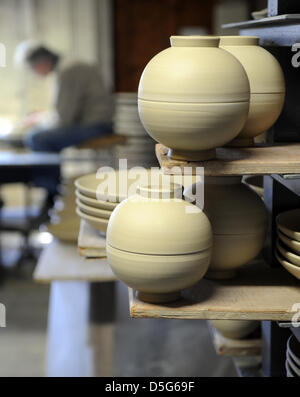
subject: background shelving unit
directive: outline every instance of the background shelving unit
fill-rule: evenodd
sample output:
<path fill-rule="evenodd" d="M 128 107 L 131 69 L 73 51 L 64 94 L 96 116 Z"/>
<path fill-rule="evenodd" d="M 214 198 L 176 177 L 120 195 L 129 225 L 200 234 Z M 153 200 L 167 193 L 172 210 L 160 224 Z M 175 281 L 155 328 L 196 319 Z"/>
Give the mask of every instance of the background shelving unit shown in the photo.
<path fill-rule="evenodd" d="M 274 250 L 276 235 L 276 215 L 282 211 L 300 207 L 300 143 L 300 136 L 298 132 L 300 128 L 299 103 L 297 90 L 299 79 L 299 72 L 292 64 L 292 55 L 291 46 L 300 40 L 300 3 L 296 0 L 268 0 L 268 18 L 228 24 L 223 28 L 238 28 L 240 35 L 254 35 L 260 37 L 260 45 L 266 47 L 279 61 L 285 75 L 287 92 L 283 111 L 279 119 L 273 127 L 268 142 L 273 145 L 250 148 L 221 148 L 217 150 L 217 160 L 196 163 L 170 160 L 167 155 L 168 149 L 162 145 L 156 145 L 156 154 L 162 170 L 167 174 L 181 173 L 183 167 L 191 167 L 194 174 L 197 167 L 204 167 L 204 176 L 248 175 L 264 175 L 264 196 L 270 219 L 270 228 L 264 256 L 269 267 L 261 262 L 241 270 L 238 277 L 232 281 L 216 281 L 202 280 L 194 287 L 185 291 L 183 300 L 171 304 L 155 305 L 140 302 L 136 297 L 134 291 L 129 290 L 131 315 L 135 317 L 150 317 L 204 319 L 226 318 L 231 319 L 251 319 L 262 320 L 262 367 L 264 376 L 285 376 L 285 346 L 291 331 L 300 339 L 298 328 L 283 328 L 278 326 L 277 321 L 285 321 L 292 318 L 291 307 L 294 303 L 300 302 L 300 283 L 279 267 L 274 255 Z M 248 371 L 240 370 L 240 374 L 245 375 Z"/>

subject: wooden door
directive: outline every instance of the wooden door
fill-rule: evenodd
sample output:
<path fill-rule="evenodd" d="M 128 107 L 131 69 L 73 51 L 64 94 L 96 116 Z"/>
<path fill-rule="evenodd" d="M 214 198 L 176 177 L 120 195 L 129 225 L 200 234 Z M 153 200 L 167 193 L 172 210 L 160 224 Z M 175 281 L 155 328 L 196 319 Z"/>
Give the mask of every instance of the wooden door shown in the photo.
<path fill-rule="evenodd" d="M 178 34 L 182 27 L 204 27 L 210 34 L 212 25 L 212 14 L 215 1 L 197 0 L 114 0 L 114 34 L 115 56 L 115 86 L 117 92 L 132 92 L 137 91 L 139 79 L 144 68 L 150 59 L 156 54 L 169 46 L 169 37 L 174 34 Z"/>

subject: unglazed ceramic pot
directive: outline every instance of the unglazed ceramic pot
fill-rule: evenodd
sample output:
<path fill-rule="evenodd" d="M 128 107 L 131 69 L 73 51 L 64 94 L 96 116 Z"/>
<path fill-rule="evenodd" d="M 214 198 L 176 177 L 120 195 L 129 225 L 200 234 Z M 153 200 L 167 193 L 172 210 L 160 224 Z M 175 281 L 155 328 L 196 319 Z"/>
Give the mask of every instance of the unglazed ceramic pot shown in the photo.
<path fill-rule="evenodd" d="M 129 198 L 121 203 L 113 212 L 110 218 L 107 231 L 107 259 L 117 277 L 126 284 L 137 291 L 141 300 L 152 302 L 165 302 L 174 300 L 180 297 L 180 290 L 196 283 L 203 277 L 208 268 L 211 254 L 212 238 L 211 225 L 206 215 L 201 211 L 193 212 L 193 205 L 182 200 L 182 186 L 174 184 L 168 187 L 154 186 L 139 187 L 136 195 Z"/>
<path fill-rule="evenodd" d="M 285 95 L 285 83 L 284 76 L 279 63 L 269 52 L 258 45 L 259 41 L 259 37 L 247 36 L 222 36 L 220 39 L 220 47 L 229 52 L 237 58 L 243 66 L 247 74 L 250 85 L 250 104 L 248 118 L 242 130 L 230 145 L 235 146 L 246 146 L 253 145 L 255 137 L 269 129 L 275 122 L 279 116 L 283 106 Z"/>
<path fill-rule="evenodd" d="M 210 322 L 217 330 L 221 332 L 222 335 L 228 338 L 235 339 L 240 339 L 245 337 L 252 333 L 259 325 L 259 321 L 247 320 L 210 320 Z"/>
<path fill-rule="evenodd" d="M 169 155 L 176 159 L 199 160 L 207 160 L 215 157 L 215 148 L 224 145 L 236 137 L 244 125 L 248 115 L 250 90 L 247 76 L 239 61 L 226 51 L 218 48 L 219 38 L 206 36 L 171 36 L 171 47 L 156 55 L 148 64 L 144 70 L 139 83 L 138 99 L 139 113 L 142 122 L 146 130 L 152 138 L 170 148 Z"/>
<path fill-rule="evenodd" d="M 206 177 L 204 191 L 204 211 L 208 217 L 212 225 L 213 233 L 213 252 L 210 266 L 206 276 L 210 278 L 221 279 L 231 278 L 235 275 L 236 269 L 249 262 L 256 257 L 262 248 L 264 243 L 267 226 L 267 213 L 263 202 L 255 192 L 242 183 L 240 177 Z M 185 190 L 184 195 L 188 201 L 193 201 L 193 185 Z"/>

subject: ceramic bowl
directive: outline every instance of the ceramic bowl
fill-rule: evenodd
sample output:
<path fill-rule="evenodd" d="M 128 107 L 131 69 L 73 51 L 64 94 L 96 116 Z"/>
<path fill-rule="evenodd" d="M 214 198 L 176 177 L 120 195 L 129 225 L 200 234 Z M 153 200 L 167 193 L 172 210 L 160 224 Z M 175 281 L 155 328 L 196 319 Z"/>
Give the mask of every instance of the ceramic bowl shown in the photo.
<path fill-rule="evenodd" d="M 96 229 L 102 231 L 102 232 L 106 232 L 108 224 L 108 219 L 103 219 L 88 215 L 84 213 L 78 208 L 76 210 L 77 215 L 88 223 Z"/>
<path fill-rule="evenodd" d="M 294 335 L 291 335 L 287 343 L 287 352 L 290 357 L 294 362 L 297 366 L 299 369 L 300 367 L 300 344 Z"/>
<path fill-rule="evenodd" d="M 279 214 L 276 219 L 277 226 L 280 230 L 283 233 L 287 236 L 294 240 L 296 240 L 300 242 L 300 209 L 296 209 L 288 211 Z"/>
<path fill-rule="evenodd" d="M 292 251 L 293 252 L 297 254 L 300 254 L 300 242 L 296 240 L 294 240 L 288 237 L 283 233 L 282 233 L 280 229 L 277 229 L 277 233 L 280 240 L 283 242 L 285 246 L 289 247 Z"/>
<path fill-rule="evenodd" d="M 77 207 L 81 210 L 80 211 L 88 215 L 99 218 L 109 219 L 111 215 L 112 211 L 108 211 L 88 206 L 83 203 L 78 199 L 77 198 L 76 203 Z"/>
<path fill-rule="evenodd" d="M 77 189 L 75 192 L 77 198 L 84 204 L 90 207 L 92 207 L 105 210 L 107 211 L 111 211 L 119 204 L 106 201 L 98 200 L 99 199 L 94 199 L 90 197 L 80 193 Z"/>
<path fill-rule="evenodd" d="M 140 116 L 146 130 L 152 138 L 170 148 L 169 154 L 173 159 L 195 161 L 208 160 L 216 157 L 215 148 L 224 145 L 234 138 L 244 125 L 245 121 L 245 115 L 248 111 L 248 102 L 234 103 L 185 103 L 146 101 L 139 99 L 139 106 Z"/>
<path fill-rule="evenodd" d="M 157 54 L 148 64 L 142 74 L 139 85 L 138 96 L 139 115 L 146 130 L 152 138 L 170 148 L 169 156 L 176 159 L 197 160 L 207 160 L 215 157 L 215 148 L 224 145 L 236 137 L 243 127 L 248 116 L 250 91 L 248 78 L 241 64 L 231 54 L 218 48 L 219 38 L 210 36 L 171 36 L 171 47 Z"/>
<path fill-rule="evenodd" d="M 166 302 L 175 300 L 180 298 L 180 290 L 196 283 L 203 277 L 206 272 L 209 265 L 210 255 L 211 251 L 209 249 L 196 253 L 177 255 L 147 255 L 123 251 L 107 245 L 106 249 L 108 262 L 116 276 L 127 285 L 139 292 L 139 298 L 144 301 L 151 302 Z"/>
<path fill-rule="evenodd" d="M 250 85 L 250 106 L 247 120 L 238 136 L 230 144 L 234 146 L 246 146 L 253 145 L 255 137 L 268 130 L 275 122 L 279 116 L 283 106 L 285 95 L 285 83 L 284 76 L 279 63 L 271 53 L 259 46 L 259 38 L 252 36 L 221 36 L 220 43 L 220 47 L 232 54 L 243 66 L 247 74 Z"/>
<path fill-rule="evenodd" d="M 179 255 L 193 253 L 205 250 L 212 246 L 212 242 L 211 225 L 206 215 L 201 211 L 194 212 L 195 205 L 180 199 L 182 195 L 182 186 L 178 185 L 173 185 L 173 193 L 178 198 L 148 198 L 147 194 L 156 193 L 161 194 L 161 190 L 159 187 L 141 187 L 138 194 L 123 201 L 113 212 L 110 218 L 109 226 L 107 234 L 107 238 L 111 246 L 120 250 L 144 254 L 163 255 Z M 169 191 L 167 186 L 165 193 L 167 195 Z"/>
<path fill-rule="evenodd" d="M 300 256 L 297 255 L 285 249 L 285 248 L 282 243 L 280 245 L 280 240 L 278 239 L 277 238 L 276 247 L 282 256 L 284 258 L 292 264 L 296 266 L 300 266 Z"/>
<path fill-rule="evenodd" d="M 245 337 L 252 333 L 256 329 L 257 329 L 260 323 L 258 321 L 248 320 L 210 320 L 210 322 L 217 330 L 221 332 L 222 335 L 228 338 L 235 339 L 240 339 Z"/>
<path fill-rule="evenodd" d="M 277 259 L 282 265 L 285 269 L 295 277 L 300 280 L 300 267 L 292 264 L 283 258 L 277 250 L 275 253 L 275 255 Z"/>
<path fill-rule="evenodd" d="M 243 181 L 263 199 L 264 197 L 264 185 L 263 176 L 259 175 L 255 175 L 257 176 L 246 176 Z"/>

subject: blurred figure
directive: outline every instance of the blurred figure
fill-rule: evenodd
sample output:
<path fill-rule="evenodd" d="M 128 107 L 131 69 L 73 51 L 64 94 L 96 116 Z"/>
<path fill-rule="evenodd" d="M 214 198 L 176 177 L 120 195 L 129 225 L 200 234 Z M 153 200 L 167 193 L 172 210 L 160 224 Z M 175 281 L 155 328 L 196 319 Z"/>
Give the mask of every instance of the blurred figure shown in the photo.
<path fill-rule="evenodd" d="M 48 76 L 51 72 L 56 74 L 55 82 L 53 106 L 55 115 L 55 122 L 49 127 L 41 126 L 33 128 L 25 135 L 24 144 L 34 151 L 55 152 L 59 152 L 64 148 L 82 143 L 87 140 L 112 133 L 112 116 L 113 112 L 112 97 L 106 92 L 102 78 L 97 66 L 82 62 L 78 62 L 69 64 L 63 61 L 59 55 L 43 45 L 31 42 L 24 42 L 17 47 L 15 58 L 16 62 L 20 64 L 26 65 L 36 74 L 40 76 Z"/>

